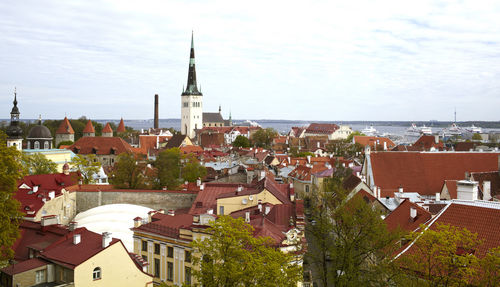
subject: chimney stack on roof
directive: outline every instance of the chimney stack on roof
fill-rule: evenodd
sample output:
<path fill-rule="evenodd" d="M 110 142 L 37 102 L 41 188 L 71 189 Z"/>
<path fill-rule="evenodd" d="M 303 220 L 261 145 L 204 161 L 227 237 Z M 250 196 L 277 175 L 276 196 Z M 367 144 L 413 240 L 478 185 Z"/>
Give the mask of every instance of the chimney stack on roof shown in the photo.
<path fill-rule="evenodd" d="M 158 129 L 159 127 L 159 98 L 158 94 L 155 94 L 154 109 L 154 129 Z"/>
<path fill-rule="evenodd" d="M 200 187 L 201 185 L 201 180 L 199 177 L 196 182 L 197 187 Z"/>
<path fill-rule="evenodd" d="M 477 200 L 478 198 L 478 182 L 467 180 L 459 180 L 461 181 L 457 181 L 457 199 L 462 200 Z"/>
<path fill-rule="evenodd" d="M 73 234 L 73 244 L 76 245 L 80 243 L 81 241 L 81 234 Z"/>
<path fill-rule="evenodd" d="M 173 216 L 175 216 L 175 210 L 170 209 L 169 211 L 168 209 L 168 215 Z"/>
<path fill-rule="evenodd" d="M 54 225 L 58 224 L 58 219 L 57 215 L 49 215 L 41 218 L 41 223 L 42 229 L 47 226 Z"/>
<path fill-rule="evenodd" d="M 243 186 L 239 185 L 237 188 L 236 193 L 238 194 L 243 190 Z"/>
<path fill-rule="evenodd" d="M 141 226 L 142 222 L 142 218 L 141 217 L 138 217 L 134 218 L 134 228 L 137 228 Z"/>
<path fill-rule="evenodd" d="M 403 188 L 400 184 L 399 190 L 398 188 L 399 193 L 403 193 Z"/>
<path fill-rule="evenodd" d="M 69 223 L 68 227 L 69 231 L 74 231 L 77 227 L 77 222 L 72 221 L 72 222 Z"/>
<path fill-rule="evenodd" d="M 111 233 L 107 232 L 103 232 L 102 235 L 102 248 L 104 248 L 108 247 L 111 242 Z"/>
<path fill-rule="evenodd" d="M 438 192 L 437 194 L 436 192 L 435 201 L 440 201 L 440 193 Z"/>
<path fill-rule="evenodd" d="M 250 222 L 250 213 L 251 212 L 247 211 L 245 213 L 245 222 L 248 223 Z"/>
<path fill-rule="evenodd" d="M 491 182 L 489 181 L 483 181 L 483 200 L 485 201 L 489 201 L 491 198 Z"/>

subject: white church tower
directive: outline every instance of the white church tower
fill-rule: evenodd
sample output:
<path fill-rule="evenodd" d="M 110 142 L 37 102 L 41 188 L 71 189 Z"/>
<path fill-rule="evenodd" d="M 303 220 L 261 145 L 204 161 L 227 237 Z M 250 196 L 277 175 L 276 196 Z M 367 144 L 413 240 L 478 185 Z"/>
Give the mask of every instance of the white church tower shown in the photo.
<path fill-rule="evenodd" d="M 202 93 L 198 90 L 196 78 L 195 63 L 194 47 L 193 34 L 192 36 L 188 76 L 187 85 L 181 96 L 181 134 L 186 135 L 191 139 L 195 137 L 195 129 L 202 129 L 203 125 L 202 102 Z"/>

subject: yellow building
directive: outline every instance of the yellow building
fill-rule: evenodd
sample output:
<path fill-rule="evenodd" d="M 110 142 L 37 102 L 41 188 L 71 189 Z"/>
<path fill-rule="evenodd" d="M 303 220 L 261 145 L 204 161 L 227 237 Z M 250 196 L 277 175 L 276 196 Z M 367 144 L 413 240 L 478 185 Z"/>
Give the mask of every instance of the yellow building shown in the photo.
<path fill-rule="evenodd" d="M 75 155 L 71 150 L 65 149 L 45 149 L 47 150 L 42 149 L 32 150 L 34 149 L 28 150 L 24 149 L 23 152 L 29 155 L 31 154 L 38 153 L 42 154 L 48 159 L 52 161 L 57 164 L 57 171 L 59 172 L 63 172 L 63 167 L 65 163 L 69 163 Z"/>

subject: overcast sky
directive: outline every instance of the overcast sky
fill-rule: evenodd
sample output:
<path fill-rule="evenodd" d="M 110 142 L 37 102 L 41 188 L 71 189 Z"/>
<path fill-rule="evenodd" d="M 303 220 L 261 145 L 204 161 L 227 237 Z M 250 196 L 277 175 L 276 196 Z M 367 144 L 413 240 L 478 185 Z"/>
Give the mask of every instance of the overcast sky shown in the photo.
<path fill-rule="evenodd" d="M 1 0 L 0 5 L 0 118 L 8 118 L 12 104 L 13 90 L 17 87 L 21 118 L 55 118 L 86 116 L 95 119 L 149 119 L 153 117 L 154 93 L 160 94 L 160 118 L 180 118 L 181 90 L 187 79 L 191 31 L 194 30 L 197 75 L 204 97 L 204 111 L 216 112 L 220 103 L 225 118 L 231 112 L 235 119 L 366 120 L 452 120 L 455 106 L 457 110 L 457 120 L 500 120 L 500 1 L 372 1 L 185 1 L 38 1 Z"/>

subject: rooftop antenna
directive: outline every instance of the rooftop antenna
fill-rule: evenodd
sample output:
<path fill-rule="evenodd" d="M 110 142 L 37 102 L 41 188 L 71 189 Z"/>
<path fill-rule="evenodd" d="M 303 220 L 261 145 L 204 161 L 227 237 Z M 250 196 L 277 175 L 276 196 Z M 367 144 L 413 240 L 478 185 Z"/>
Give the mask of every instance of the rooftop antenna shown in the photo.
<path fill-rule="evenodd" d="M 454 117 L 454 121 L 456 125 L 456 108 L 455 106 Z"/>

